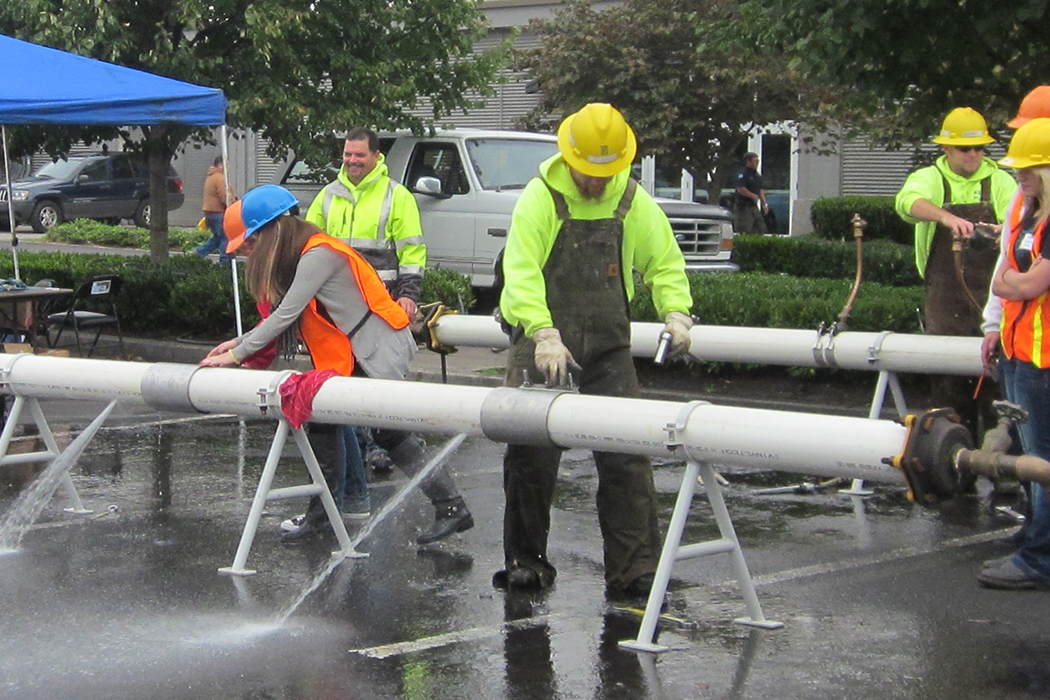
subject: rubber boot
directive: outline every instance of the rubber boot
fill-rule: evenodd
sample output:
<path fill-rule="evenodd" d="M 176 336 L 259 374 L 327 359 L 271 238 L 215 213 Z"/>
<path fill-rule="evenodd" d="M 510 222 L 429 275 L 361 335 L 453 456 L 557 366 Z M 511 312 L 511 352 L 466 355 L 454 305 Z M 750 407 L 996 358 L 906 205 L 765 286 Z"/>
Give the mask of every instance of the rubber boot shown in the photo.
<path fill-rule="evenodd" d="M 420 535 L 417 539 L 417 543 L 422 545 L 438 541 L 457 533 L 466 531 L 474 527 L 474 520 L 462 497 L 458 496 L 452 499 L 435 503 L 435 520 L 432 529 L 428 532 Z"/>

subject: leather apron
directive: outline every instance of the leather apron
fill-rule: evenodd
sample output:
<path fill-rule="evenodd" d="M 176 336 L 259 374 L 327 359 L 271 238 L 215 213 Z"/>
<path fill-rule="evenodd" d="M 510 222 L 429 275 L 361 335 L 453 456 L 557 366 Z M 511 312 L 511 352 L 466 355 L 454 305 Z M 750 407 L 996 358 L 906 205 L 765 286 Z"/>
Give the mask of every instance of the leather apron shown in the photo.
<path fill-rule="evenodd" d="M 938 224 L 933 235 L 925 272 L 924 323 L 926 333 L 936 335 L 971 336 L 980 334 L 981 310 L 975 308 L 970 296 L 981 308 L 987 300 L 989 285 L 998 255 L 998 241 L 975 232 L 974 237 L 962 240 L 962 249 L 959 257 L 962 273 L 960 281 L 956 256 L 952 249 L 953 235 L 950 229 Z M 965 204 L 952 204 L 949 182 L 944 181 L 945 201 L 941 208 L 971 222 L 994 222 L 996 218 L 990 199 L 990 177 L 981 182 L 981 202 Z"/>

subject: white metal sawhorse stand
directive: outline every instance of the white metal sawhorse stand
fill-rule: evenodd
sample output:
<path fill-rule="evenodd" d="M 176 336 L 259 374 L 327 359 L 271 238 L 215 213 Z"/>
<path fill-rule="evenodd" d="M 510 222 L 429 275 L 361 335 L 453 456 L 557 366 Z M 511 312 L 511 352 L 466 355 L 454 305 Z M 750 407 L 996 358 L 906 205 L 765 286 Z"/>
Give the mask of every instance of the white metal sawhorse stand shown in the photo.
<path fill-rule="evenodd" d="M 219 573 L 238 576 L 248 576 L 257 572 L 245 566 L 266 502 L 272 500 L 305 496 L 319 496 L 340 546 L 340 550 L 346 557 L 360 558 L 369 556 L 354 550 L 336 503 L 325 481 L 322 471 L 303 428 L 293 429 L 283 416 L 279 421 L 269 452 L 232 565 L 218 569 Z M 313 480 L 310 484 L 271 489 L 277 466 L 290 432 Z"/>
<path fill-rule="evenodd" d="M 0 467 L 17 464 L 40 463 L 50 465 L 62 452 L 45 417 L 37 399 L 33 397 L 26 397 L 15 394 L 13 403 L 0 434 Z M 19 420 L 27 406 L 46 449 L 42 451 L 8 455 L 8 450 Z M 85 508 L 69 474 L 66 470 L 62 475 L 60 484 L 71 505 L 64 511 L 76 514 L 92 514 L 91 510 Z M 113 404 L 104 413 L 112 409 Z"/>
<path fill-rule="evenodd" d="M 783 628 L 783 623 L 765 619 L 749 572 L 722 494 L 722 488 L 712 467 L 688 458 L 675 506 L 671 517 L 651 591 L 649 595 L 637 639 L 620 641 L 619 646 L 636 651 L 653 652 L 667 651 L 668 647 L 654 643 L 655 632 L 673 567 L 676 561 L 723 553 L 730 554 L 732 568 L 744 598 L 749 617 L 736 618 L 736 623 L 769 629 Z M 721 535 L 721 539 L 686 545 L 681 544 L 688 514 L 698 482 L 701 477 Z M 689 416 L 696 407 L 707 402 L 694 401 L 683 407 L 676 424 L 666 426 L 669 436 L 666 443 L 670 449 L 683 445 L 676 436 L 685 429 Z"/>
<path fill-rule="evenodd" d="M 869 411 L 868 418 L 874 420 L 880 419 L 884 404 L 887 388 L 890 389 L 898 416 L 903 418 L 907 413 L 907 408 L 899 381 L 895 373 L 884 370 L 879 370 L 876 388 Z M 860 479 L 853 479 L 849 489 L 838 491 L 842 494 L 854 496 L 868 496 L 873 495 L 873 491 L 864 488 L 864 481 Z"/>

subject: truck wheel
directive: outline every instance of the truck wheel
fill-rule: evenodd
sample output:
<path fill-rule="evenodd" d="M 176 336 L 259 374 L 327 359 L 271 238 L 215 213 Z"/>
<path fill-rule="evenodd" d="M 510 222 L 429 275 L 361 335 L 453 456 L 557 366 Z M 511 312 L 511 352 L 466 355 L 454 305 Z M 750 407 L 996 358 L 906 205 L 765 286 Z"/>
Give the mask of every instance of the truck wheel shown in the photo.
<path fill-rule="evenodd" d="M 41 200 L 36 205 L 33 211 L 29 222 L 36 233 L 44 233 L 63 222 L 63 217 L 60 206 L 55 202 L 48 200 Z"/>
<path fill-rule="evenodd" d="M 148 199 L 143 199 L 139 204 L 133 219 L 134 223 L 137 227 L 148 229 L 150 225 L 151 209 L 150 204 Z"/>

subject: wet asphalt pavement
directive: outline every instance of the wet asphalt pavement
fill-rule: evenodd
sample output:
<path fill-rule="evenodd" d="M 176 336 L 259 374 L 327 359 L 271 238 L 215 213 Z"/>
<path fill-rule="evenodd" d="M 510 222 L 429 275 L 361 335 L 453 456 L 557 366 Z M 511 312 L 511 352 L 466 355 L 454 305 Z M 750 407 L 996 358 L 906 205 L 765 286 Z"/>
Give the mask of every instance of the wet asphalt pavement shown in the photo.
<path fill-rule="evenodd" d="M 139 698 L 282 699 L 372 698 L 439 699 L 929 698 L 1050 698 L 1050 646 L 1047 642 L 1048 593 L 982 591 L 974 578 L 982 560 L 1009 551 L 999 540 L 1013 527 L 994 513 L 987 483 L 975 495 L 933 511 L 911 505 L 900 488 L 878 486 L 871 498 L 846 497 L 829 488 L 817 493 L 758 495 L 757 490 L 800 483 L 799 475 L 726 469 L 726 497 L 766 618 L 785 623 L 781 630 L 757 630 L 732 622 L 746 611 L 724 554 L 677 564 L 658 641 L 672 650 L 656 656 L 620 650 L 616 642 L 637 636 L 639 617 L 603 594 L 600 540 L 593 505 L 597 483 L 590 454 L 573 450 L 565 454 L 553 517 L 551 557 L 560 572 L 555 589 L 544 593 L 508 594 L 491 588 L 490 575 L 501 566 L 501 446 L 479 438 L 468 439 L 450 465 L 478 523 L 474 529 L 427 548 L 414 545 L 415 535 L 429 524 L 432 511 L 421 494 L 414 493 L 360 547 L 370 558 L 345 561 L 294 609 L 289 609 L 328 561 L 334 538 L 290 547 L 279 540 L 278 523 L 303 508 L 297 500 L 269 502 L 247 564 L 259 573 L 244 579 L 216 573 L 231 563 L 274 429 L 273 421 L 169 415 L 120 408 L 71 472 L 91 516 L 68 514 L 59 491 L 13 554 L 0 556 L 0 699 L 34 700 Z M 668 521 L 684 466 L 670 461 L 655 466 L 663 526 Z M 44 404 L 55 430 L 87 423 L 100 406 Z M 703 493 L 692 504 L 687 541 L 701 541 L 719 536 Z M 303 484 L 306 473 L 293 448 L 287 448 L 275 485 Z M 374 511 L 405 482 L 397 472 L 372 484 Z M 6 513 L 16 499 L 10 487 L 0 503 Z M 436 448 L 446 437 L 428 437 Z"/>

